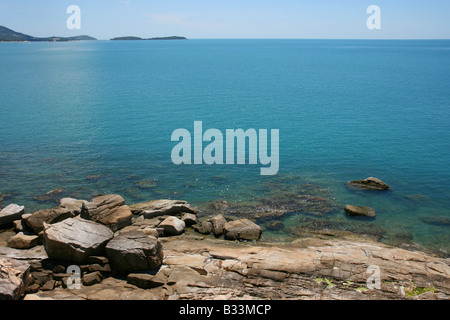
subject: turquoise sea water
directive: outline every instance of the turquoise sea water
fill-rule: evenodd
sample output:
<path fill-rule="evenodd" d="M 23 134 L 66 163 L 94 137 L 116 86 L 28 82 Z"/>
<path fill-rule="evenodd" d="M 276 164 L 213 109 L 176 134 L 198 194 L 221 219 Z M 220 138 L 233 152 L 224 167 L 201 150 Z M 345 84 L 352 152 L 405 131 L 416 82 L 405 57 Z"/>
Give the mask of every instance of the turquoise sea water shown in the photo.
<path fill-rule="evenodd" d="M 34 197 L 59 187 L 66 189 L 64 194 L 88 200 L 96 193 L 119 193 L 130 203 L 161 198 L 184 199 L 196 205 L 219 199 L 244 203 L 267 196 L 275 189 L 291 188 L 297 193 L 305 185 L 325 189 L 328 196 L 338 207 L 320 218 L 309 214 L 311 218 L 350 224 L 355 221 L 345 216 L 342 207 L 349 203 L 374 207 L 378 217 L 369 223 L 385 230 L 383 240 L 387 243 L 398 232 L 414 243 L 448 255 L 450 248 L 450 137 L 450 41 L 278 40 L 189 40 L 174 41 L 39 43 L 0 43 L 0 192 L 12 195 L 4 201 L 24 204 L 28 212 L 55 205 L 36 201 Z M 215 127 L 224 133 L 226 129 L 280 129 L 280 168 L 278 176 L 260 176 L 260 165 L 174 166 L 170 156 L 175 143 L 169 140 L 174 129 L 185 128 L 193 132 L 194 121 L 203 121 L 204 130 Z M 346 188 L 345 182 L 371 176 L 379 177 L 393 188 L 388 193 L 356 192 Z M 293 213 L 282 218 L 286 226 L 301 225 L 304 212 Z M 286 232 L 264 232 L 265 239 L 282 239 Z"/>

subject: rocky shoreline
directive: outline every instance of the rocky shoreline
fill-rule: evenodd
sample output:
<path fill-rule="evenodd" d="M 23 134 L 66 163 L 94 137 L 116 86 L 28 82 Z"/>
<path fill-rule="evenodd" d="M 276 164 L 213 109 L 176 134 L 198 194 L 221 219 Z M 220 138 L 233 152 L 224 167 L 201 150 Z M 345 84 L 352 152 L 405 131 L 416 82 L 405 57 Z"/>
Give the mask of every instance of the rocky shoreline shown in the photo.
<path fill-rule="evenodd" d="M 10 228 L 0 234 L 0 299 L 14 300 L 67 299 L 97 300 L 136 299 L 166 300 L 183 299 L 195 300 L 206 299 L 450 299 L 450 272 L 449 261 L 427 253 L 392 247 L 360 237 L 344 238 L 331 237 L 319 238 L 303 237 L 284 244 L 266 243 L 260 240 L 263 229 L 253 219 L 239 218 L 219 213 L 223 203 L 212 210 L 212 216 L 204 217 L 186 201 L 162 199 L 127 205 L 121 195 L 97 195 L 89 201 L 63 197 L 57 207 L 26 214 L 24 207 L 12 204 L 0 209 L 0 229 Z M 348 207 L 348 214 L 368 213 L 372 217 L 375 213 L 364 207 Z M 375 178 L 362 181 L 374 189 Z M 384 185 L 381 190 L 389 190 Z M 315 203 L 321 200 L 310 199 Z"/>

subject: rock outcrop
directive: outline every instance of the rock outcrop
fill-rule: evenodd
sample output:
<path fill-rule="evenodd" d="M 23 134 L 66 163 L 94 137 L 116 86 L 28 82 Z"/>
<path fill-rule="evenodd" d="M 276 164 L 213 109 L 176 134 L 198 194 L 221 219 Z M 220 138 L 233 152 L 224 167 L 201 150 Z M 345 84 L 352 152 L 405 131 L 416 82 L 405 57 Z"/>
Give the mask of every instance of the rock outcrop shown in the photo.
<path fill-rule="evenodd" d="M 106 245 L 114 236 L 113 232 L 105 226 L 98 223 L 78 218 L 70 218 L 58 223 L 50 225 L 45 224 L 43 240 L 45 249 L 50 258 L 69 261 L 76 263 L 83 263 L 90 256 L 104 255 L 104 250 Z"/>
<path fill-rule="evenodd" d="M 24 206 L 20 206 L 16 204 L 11 204 L 1 210 L 0 213 L 0 226 L 8 224 L 20 219 L 25 212 L 25 210 Z"/>
<path fill-rule="evenodd" d="M 116 231 L 131 224 L 132 218 L 132 213 L 129 208 L 125 203 L 124 199 L 119 195 L 104 195 L 95 198 L 88 202 L 83 204 L 81 215 L 82 218 L 91 220 L 102 224 L 108 226 L 111 230 Z"/>
<path fill-rule="evenodd" d="M 373 190 L 385 191 L 390 189 L 390 186 L 385 183 L 379 179 L 374 177 L 370 177 L 362 180 L 355 180 L 347 183 L 347 186 Z"/>
<path fill-rule="evenodd" d="M 373 218 L 376 217 L 376 212 L 373 208 L 367 207 L 358 206 L 352 205 L 346 205 L 344 209 L 350 217 L 351 216 L 364 216 Z"/>

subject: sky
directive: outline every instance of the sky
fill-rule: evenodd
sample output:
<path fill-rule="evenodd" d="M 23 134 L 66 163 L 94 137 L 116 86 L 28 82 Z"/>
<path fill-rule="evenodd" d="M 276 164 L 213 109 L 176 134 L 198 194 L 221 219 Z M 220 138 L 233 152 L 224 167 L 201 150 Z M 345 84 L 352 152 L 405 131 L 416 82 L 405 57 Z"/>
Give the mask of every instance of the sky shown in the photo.
<path fill-rule="evenodd" d="M 323 39 L 450 39 L 450 0 L 444 0 L 68 0 L 0 0 L 0 24 L 16 31 L 38 37 L 88 35 L 104 40 L 120 36 L 129 36 L 150 37 L 178 35 L 194 39 L 210 38 L 217 39 L 227 38 L 306 39 L 316 38 Z M 81 29 L 69 30 L 66 24 L 68 18 L 67 9 L 70 5 L 77 5 L 80 9 Z M 365 23 L 371 15 L 366 12 L 369 5 L 376 5 L 380 8 L 381 29 L 370 30 Z"/>

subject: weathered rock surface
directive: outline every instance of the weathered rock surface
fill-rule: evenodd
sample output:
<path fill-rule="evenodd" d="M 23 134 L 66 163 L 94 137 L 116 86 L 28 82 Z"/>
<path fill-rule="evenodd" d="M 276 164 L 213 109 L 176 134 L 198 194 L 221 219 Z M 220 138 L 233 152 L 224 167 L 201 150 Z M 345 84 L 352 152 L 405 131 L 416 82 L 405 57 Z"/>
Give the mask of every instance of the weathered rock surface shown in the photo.
<path fill-rule="evenodd" d="M 95 271 L 84 275 L 82 279 L 82 281 L 83 285 L 87 286 L 91 286 L 101 282 L 103 278 L 101 273 L 99 271 Z"/>
<path fill-rule="evenodd" d="M 60 222 L 66 219 L 75 217 L 81 213 L 82 206 L 86 201 L 69 198 L 63 198 L 60 202 L 60 206 L 52 209 L 46 210 L 41 210 L 34 213 L 24 218 L 27 225 L 37 234 L 44 230 L 44 223 L 51 224 L 55 223 Z"/>
<path fill-rule="evenodd" d="M 81 215 L 82 218 L 92 220 L 108 226 L 111 230 L 116 231 L 126 226 L 131 225 L 132 219 L 132 213 L 129 208 L 125 203 L 124 199 L 119 195 L 104 195 L 95 198 L 88 202 L 83 204 Z"/>
<path fill-rule="evenodd" d="M 11 204 L 1 210 L 0 213 L 0 226 L 11 223 L 16 220 L 19 220 L 25 212 L 25 210 L 24 206 L 20 206 L 15 204 Z"/>
<path fill-rule="evenodd" d="M 29 249 L 38 245 L 39 236 L 35 235 L 27 235 L 22 232 L 19 232 L 8 240 L 7 245 L 9 247 L 19 249 Z"/>
<path fill-rule="evenodd" d="M 212 228 L 213 234 L 217 237 L 223 234 L 224 232 L 224 228 L 227 221 L 223 216 L 224 215 L 218 215 L 210 219 L 211 225 L 212 223 Z"/>
<path fill-rule="evenodd" d="M 132 274 L 128 282 L 113 278 L 104 279 L 101 283 L 75 290 L 69 290 L 58 288 L 50 292 L 41 292 L 26 296 L 24 300 L 37 299 L 84 299 L 97 300 L 126 299 L 181 299 L 192 300 L 213 299 L 228 300 L 249 299 L 335 300 L 450 299 L 450 267 L 447 261 L 424 253 L 395 248 L 369 241 L 359 241 L 303 239 L 287 244 L 261 244 L 257 246 L 214 239 L 201 240 L 184 235 L 178 237 L 162 238 L 164 249 L 164 263 L 155 275 Z M 367 280 L 372 275 L 369 266 L 378 266 L 380 271 L 380 289 L 367 289 Z M 151 284 L 156 278 L 159 286 L 155 288 Z M 137 286 L 148 287 L 145 291 Z"/>
<path fill-rule="evenodd" d="M 26 282 L 28 278 L 29 274 L 30 267 L 28 262 L 0 257 L 0 300 L 17 300 L 24 294 L 26 286 Z"/>
<path fill-rule="evenodd" d="M 164 215 L 179 215 L 183 213 L 190 213 L 195 214 L 198 212 L 190 206 L 186 201 L 176 200 L 157 200 L 140 203 L 134 204 L 130 206 L 131 211 L 136 215 L 143 215 L 146 219 Z"/>
<path fill-rule="evenodd" d="M 157 277 L 153 275 L 146 273 L 132 273 L 127 276 L 127 283 L 134 285 L 142 289 L 149 289 L 158 287 L 164 285 L 166 282 L 164 278 L 165 277 Z"/>
<path fill-rule="evenodd" d="M 172 216 L 167 218 L 164 221 L 159 224 L 159 227 L 164 229 L 164 235 L 170 236 L 179 235 L 183 233 L 186 227 L 185 222 L 175 217 Z"/>
<path fill-rule="evenodd" d="M 358 206 L 352 205 L 346 205 L 344 209 L 350 217 L 351 216 L 364 216 L 373 218 L 376 216 L 376 212 L 373 208 L 367 207 Z"/>
<path fill-rule="evenodd" d="M 226 239 L 231 240 L 257 240 L 260 238 L 262 231 L 261 227 L 251 221 L 247 219 L 242 219 L 234 221 L 228 222 L 224 225 L 224 234 Z"/>
<path fill-rule="evenodd" d="M 352 187 L 356 187 L 366 189 L 377 190 L 382 191 L 391 189 L 389 188 L 391 187 L 379 179 L 374 177 L 370 177 L 362 180 L 355 180 L 347 183 L 347 186 Z"/>
<path fill-rule="evenodd" d="M 161 242 L 156 238 L 137 231 L 132 231 L 120 233 L 113 238 L 106 246 L 106 253 L 111 265 L 112 271 L 119 274 L 130 272 L 150 270 L 158 268 L 162 264 L 163 256 L 163 251 Z"/>
<path fill-rule="evenodd" d="M 70 218 L 58 223 L 50 225 L 45 225 L 43 240 L 45 249 L 49 257 L 55 259 L 71 261 L 77 263 L 83 263 L 90 256 L 94 256 L 103 255 L 106 244 L 109 240 L 113 238 L 113 232 L 105 226 L 98 223 L 78 218 Z"/>

